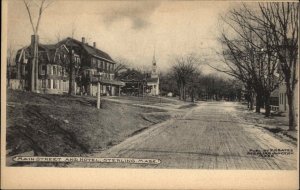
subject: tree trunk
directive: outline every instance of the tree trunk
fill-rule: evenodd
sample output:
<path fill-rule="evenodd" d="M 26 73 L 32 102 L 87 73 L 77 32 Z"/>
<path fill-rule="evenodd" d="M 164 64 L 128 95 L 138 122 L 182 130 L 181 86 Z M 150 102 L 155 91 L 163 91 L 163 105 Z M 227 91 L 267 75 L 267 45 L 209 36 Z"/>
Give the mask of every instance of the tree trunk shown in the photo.
<path fill-rule="evenodd" d="M 21 80 L 21 63 L 17 62 L 17 79 Z"/>
<path fill-rule="evenodd" d="M 254 102 L 253 98 L 253 94 L 251 92 L 249 95 L 250 106 L 249 110 L 254 110 L 254 105 L 253 102 L 254 104 L 253 100 Z"/>
<path fill-rule="evenodd" d="M 192 86 L 191 95 L 191 102 L 194 102 L 194 88 Z"/>
<path fill-rule="evenodd" d="M 250 106 L 249 110 L 253 110 L 254 108 L 253 102 L 253 98 L 251 99 L 250 100 Z"/>
<path fill-rule="evenodd" d="M 185 86 L 183 85 L 182 89 L 183 87 L 183 99 L 185 102 Z"/>
<path fill-rule="evenodd" d="M 179 100 L 181 100 L 181 92 L 180 83 L 181 82 L 177 81 L 177 87 L 179 95 Z"/>
<path fill-rule="evenodd" d="M 266 93 L 265 96 L 265 116 L 268 117 L 269 117 L 271 112 L 270 99 L 270 93 Z"/>
<path fill-rule="evenodd" d="M 261 101 L 262 98 L 260 94 L 256 94 L 256 111 L 254 112 L 259 113 L 260 113 Z"/>
<path fill-rule="evenodd" d="M 35 68 L 36 62 L 36 35 L 32 35 L 31 38 L 31 57 L 32 55 L 31 64 L 31 71 L 30 76 L 31 74 L 30 81 L 30 91 L 34 92 L 35 90 L 35 80 L 36 74 L 35 76 L 36 66 Z"/>
<path fill-rule="evenodd" d="M 286 83 L 286 91 L 289 109 L 288 111 L 289 117 L 289 129 L 290 131 L 294 131 L 295 129 L 296 124 L 295 122 L 295 118 L 294 101 L 294 95 L 293 90 L 290 89 L 290 83 Z"/>
<path fill-rule="evenodd" d="M 7 69 L 7 88 L 11 87 L 10 86 L 11 70 L 11 65 L 9 62 Z"/>
<path fill-rule="evenodd" d="M 39 66 L 38 59 L 38 37 L 39 36 L 35 35 L 35 90 L 37 91 L 39 90 L 38 75 L 39 71 L 38 67 L 39 69 L 38 64 Z"/>
<path fill-rule="evenodd" d="M 69 95 L 73 95 L 74 93 L 74 89 L 73 91 L 74 87 L 73 88 L 74 84 L 73 83 L 74 79 L 74 75 L 73 60 L 73 51 L 71 47 L 70 52 L 70 57 L 69 72 L 70 70 L 69 75 L 69 89 L 68 93 Z"/>

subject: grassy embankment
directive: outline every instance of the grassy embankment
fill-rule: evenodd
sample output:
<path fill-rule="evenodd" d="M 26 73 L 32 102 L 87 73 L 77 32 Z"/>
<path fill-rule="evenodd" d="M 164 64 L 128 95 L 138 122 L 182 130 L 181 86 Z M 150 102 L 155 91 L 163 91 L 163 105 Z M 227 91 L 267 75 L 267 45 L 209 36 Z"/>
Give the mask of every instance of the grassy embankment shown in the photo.
<path fill-rule="evenodd" d="M 101 105 L 102 109 L 98 110 L 95 107 L 96 99 L 88 97 L 73 97 L 58 95 L 35 94 L 30 92 L 8 91 L 7 98 L 7 157 L 25 152 L 33 151 L 34 155 L 51 156 L 78 156 L 100 150 L 106 149 L 116 144 L 156 123 L 166 120 L 171 117 L 169 112 L 160 109 L 139 107 L 103 100 Z"/>

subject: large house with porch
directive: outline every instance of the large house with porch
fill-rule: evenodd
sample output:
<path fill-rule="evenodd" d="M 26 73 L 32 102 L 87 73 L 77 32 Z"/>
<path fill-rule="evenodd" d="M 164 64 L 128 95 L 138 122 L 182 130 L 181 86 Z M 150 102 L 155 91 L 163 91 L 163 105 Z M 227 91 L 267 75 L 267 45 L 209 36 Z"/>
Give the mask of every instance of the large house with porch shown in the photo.
<path fill-rule="evenodd" d="M 69 89 L 69 84 L 71 64 L 73 69 L 73 87 L 76 94 L 86 94 L 96 96 L 97 90 L 97 82 L 100 80 L 102 94 L 114 96 L 119 94 L 121 86 L 125 86 L 123 82 L 115 80 L 114 74 L 115 62 L 109 55 L 96 47 L 96 42 L 94 42 L 92 46 L 86 43 L 84 36 L 81 41 L 71 38 L 67 38 L 55 44 L 47 45 L 38 43 L 38 67 L 39 65 L 38 74 L 38 87 L 37 92 L 41 93 L 58 94 L 67 93 Z M 31 52 L 33 45 L 18 50 L 16 57 L 16 64 L 18 69 L 17 80 L 19 84 L 13 86 L 18 86 L 19 89 L 29 89 L 30 85 L 30 69 L 32 57 L 32 53 Z M 101 76 L 100 78 L 94 76 Z"/>
<path fill-rule="evenodd" d="M 159 95 L 159 77 L 156 64 L 155 55 L 153 57 L 151 74 L 149 73 L 138 71 L 133 69 L 129 69 L 126 71 L 122 73 L 118 77 L 121 81 L 125 83 L 125 86 L 123 87 L 121 92 L 124 94 L 138 96 L 147 94 L 148 95 L 152 95 L 154 96 Z"/>

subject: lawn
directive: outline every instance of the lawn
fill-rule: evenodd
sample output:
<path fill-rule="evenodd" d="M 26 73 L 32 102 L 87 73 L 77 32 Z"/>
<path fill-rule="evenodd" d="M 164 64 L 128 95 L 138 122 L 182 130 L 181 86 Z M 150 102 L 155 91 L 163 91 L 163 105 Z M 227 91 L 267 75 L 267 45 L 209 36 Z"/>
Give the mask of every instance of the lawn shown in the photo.
<path fill-rule="evenodd" d="M 7 156 L 11 156 L 25 152 L 33 151 L 35 155 L 42 156 L 78 156 L 109 148 L 110 147 L 141 131 L 154 124 L 167 120 L 170 116 L 169 112 L 154 108 L 139 107 L 103 100 L 101 103 L 101 110 L 95 109 L 96 100 L 89 97 L 72 97 L 64 95 L 51 95 L 17 91 L 8 91 L 7 98 Z"/>

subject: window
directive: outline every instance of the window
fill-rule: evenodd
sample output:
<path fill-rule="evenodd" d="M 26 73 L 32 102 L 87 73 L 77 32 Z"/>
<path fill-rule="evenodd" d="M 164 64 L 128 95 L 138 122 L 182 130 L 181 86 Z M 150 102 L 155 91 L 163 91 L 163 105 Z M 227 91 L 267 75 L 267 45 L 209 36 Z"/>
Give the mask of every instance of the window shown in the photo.
<path fill-rule="evenodd" d="M 51 75 L 51 70 L 52 66 L 51 65 L 47 65 L 47 75 Z"/>
<path fill-rule="evenodd" d="M 101 68 L 101 61 L 99 60 L 97 60 L 97 68 Z"/>
<path fill-rule="evenodd" d="M 46 88 L 46 80 L 42 80 L 42 88 Z"/>
<path fill-rule="evenodd" d="M 112 71 L 114 71 L 115 64 L 112 64 Z"/>
<path fill-rule="evenodd" d="M 53 80 L 53 89 L 57 89 L 57 80 Z"/>
<path fill-rule="evenodd" d="M 92 65 L 91 63 L 92 67 L 96 67 L 97 61 L 95 58 L 91 58 Z"/>
<path fill-rule="evenodd" d="M 107 71 L 107 63 L 105 61 L 104 66 L 105 71 Z"/>
<path fill-rule="evenodd" d="M 22 75 L 25 75 L 26 73 L 26 66 L 24 65 L 22 65 Z"/>
<path fill-rule="evenodd" d="M 61 76 L 62 72 L 62 67 L 60 66 L 56 67 L 58 68 L 58 76 Z"/>
<path fill-rule="evenodd" d="M 39 70 L 40 74 L 41 75 L 45 75 L 46 71 L 46 65 L 40 65 L 40 72 Z"/>
<path fill-rule="evenodd" d="M 110 74 L 110 79 L 113 80 L 114 78 L 114 74 Z"/>
<path fill-rule="evenodd" d="M 62 72 L 63 74 L 61 75 L 66 77 L 67 75 L 66 68 L 62 68 Z"/>
<path fill-rule="evenodd" d="M 78 64 L 80 63 L 80 58 L 77 56 L 75 56 L 75 63 Z"/>
<path fill-rule="evenodd" d="M 101 66 L 102 70 L 104 67 L 104 63 L 105 62 L 101 61 Z"/>
<path fill-rule="evenodd" d="M 57 66 L 53 66 L 53 75 L 57 75 Z"/>
<path fill-rule="evenodd" d="M 66 91 L 67 89 L 67 84 L 66 80 L 63 80 L 62 82 L 63 86 L 63 90 Z"/>
<path fill-rule="evenodd" d="M 47 89 L 48 87 L 50 90 L 51 86 L 51 79 L 48 79 Z"/>

